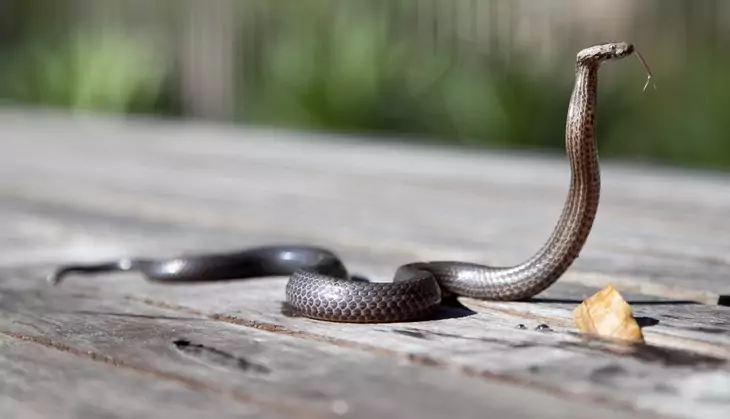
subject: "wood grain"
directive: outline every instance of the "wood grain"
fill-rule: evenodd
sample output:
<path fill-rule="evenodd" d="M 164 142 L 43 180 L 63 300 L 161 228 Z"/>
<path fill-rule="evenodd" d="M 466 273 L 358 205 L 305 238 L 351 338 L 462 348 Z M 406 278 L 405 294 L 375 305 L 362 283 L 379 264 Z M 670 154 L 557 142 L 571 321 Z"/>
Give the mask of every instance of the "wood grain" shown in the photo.
<path fill-rule="evenodd" d="M 0 136 L 6 150 L 0 158 L 2 196 L 44 204 L 67 206 L 107 214 L 177 222 L 189 226 L 238 230 L 242 234 L 277 234 L 282 237 L 400 253 L 406 258 L 459 258 L 495 264 L 518 262 L 540 246 L 552 229 L 567 190 L 568 168 L 563 159 L 464 152 L 345 140 L 337 142 L 312 136 L 253 130 L 236 131 L 204 126 L 140 124 L 130 125 L 100 121 L 29 120 L 6 115 L 1 121 L 7 128 Z M 566 280 L 579 281 L 578 271 L 615 278 L 618 286 L 635 284 L 644 292 L 670 296 L 675 289 L 707 304 L 728 291 L 724 285 L 730 268 L 730 224 L 724 216 L 730 206 L 730 183 L 727 176 L 603 164 L 603 196 L 594 231 L 585 249 Z M 41 123 L 53 128 L 52 137 L 36 127 Z"/>
<path fill-rule="evenodd" d="M 177 418 L 196 418 L 205 416 L 213 411 L 221 418 L 281 418 L 286 416 L 263 410 L 256 405 L 227 398 L 209 391 L 202 391 L 193 380 L 184 382 L 161 379 L 153 374 L 125 370 L 101 363 L 90 362 L 64 351 L 24 341 L 4 331 L 0 335 L 0 367 L 4 373 L 0 386 L 0 404 L 4 417 L 13 418 L 122 418 L 157 417 L 172 415 Z"/>
<path fill-rule="evenodd" d="M 105 383 L 96 404 L 86 398 L 83 412 L 67 404 L 61 415 L 93 416 L 116 410 L 105 394 L 135 394 L 158 380 L 166 386 L 159 393 L 151 388 L 135 407 L 145 417 L 160 417 L 158 400 L 192 391 L 200 409 L 212 412 L 206 403 L 220 403 L 223 418 L 241 404 L 256 417 L 442 417 L 453 414 L 463 417 L 574 417 L 655 416 L 724 418 L 730 406 L 730 308 L 716 305 L 727 289 L 729 237 L 730 184 L 726 175 L 602 163 L 604 190 L 595 229 L 580 259 L 558 283 L 529 303 L 502 303 L 460 299 L 461 307 L 444 307 L 436 318 L 421 322 L 381 325 L 348 325 L 324 323 L 294 316 L 283 307 L 284 277 L 180 287 L 149 284 L 136 274 L 71 278 L 55 290 L 42 279 L 58 263 L 140 255 L 155 256 L 230 249 L 279 242 L 308 242 L 330 247 L 344 259 L 352 272 L 387 282 L 399 264 L 424 259 L 454 259 L 499 264 L 517 262 L 538 248 L 550 233 L 566 194 L 568 169 L 562 157 L 466 152 L 318 135 L 200 125 L 60 117 L 53 115 L 0 112 L 0 303 L 0 362 L 37 363 L 38 371 L 15 373 L 17 383 L 57 370 L 64 359 Z M 622 291 L 642 325 L 647 345 L 634 346 L 581 337 L 570 320 L 573 307 L 609 282 Z M 59 390 L 42 387 L 37 410 L 16 385 L 0 395 L 20 418 L 34 417 L 64 393 L 63 384 L 82 381 L 82 375 L 51 379 L 61 385 Z M 41 358 L 50 351 L 57 357 L 44 363 Z M 534 330 L 543 323 L 551 330 Z"/>
<path fill-rule="evenodd" d="M 592 404 L 589 399 L 567 397 L 560 391 L 550 392 L 502 379 L 488 380 L 443 368 L 425 367 L 416 363 L 403 362 L 376 352 L 354 350 L 329 343 L 212 320 L 193 313 L 159 308 L 111 298 L 100 299 L 90 294 L 37 287 L 32 287 L 30 278 L 13 277 L 7 273 L 3 277 L 0 304 L 0 341 L 29 342 L 41 348 L 90 360 L 121 373 L 154 378 L 169 385 L 186 387 L 272 414 L 306 418 L 361 417 L 441 418 L 455 412 L 465 418 L 478 418 L 494 414 L 500 417 L 580 417 L 587 408 L 598 418 L 642 417 L 620 404 L 608 402 L 606 406 Z M 153 409 L 147 409 L 148 398 L 141 397 L 131 404 L 147 415 L 156 413 Z M 33 373 L 56 371 L 53 365 L 41 364 Z M 126 384 L 111 378 L 107 390 Z M 99 400 L 100 407 L 104 407 L 106 400 Z"/>

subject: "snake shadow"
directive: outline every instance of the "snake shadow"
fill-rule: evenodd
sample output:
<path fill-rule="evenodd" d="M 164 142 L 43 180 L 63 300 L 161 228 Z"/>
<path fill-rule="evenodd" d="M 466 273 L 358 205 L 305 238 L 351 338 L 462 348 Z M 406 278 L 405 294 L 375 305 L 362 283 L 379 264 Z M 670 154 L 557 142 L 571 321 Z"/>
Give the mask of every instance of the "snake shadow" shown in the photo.
<path fill-rule="evenodd" d="M 667 300 L 663 299 L 653 300 L 647 300 L 627 299 L 627 303 L 631 306 L 650 306 L 673 305 L 702 305 L 699 302 L 690 300 Z M 576 306 L 582 303 L 584 300 L 565 298 L 556 298 L 534 297 L 533 298 L 522 301 L 526 303 L 541 304 L 567 304 L 572 306 Z M 660 320 L 654 317 L 646 316 L 634 316 L 635 319 L 640 328 L 650 327 L 659 324 Z"/>
<path fill-rule="evenodd" d="M 642 305 L 646 306 L 657 305 L 700 305 L 700 302 L 689 300 L 642 300 L 626 299 L 627 303 L 631 305 Z M 566 304 L 577 305 L 585 301 L 580 299 L 563 298 L 535 297 L 519 302 L 542 304 Z"/>
<path fill-rule="evenodd" d="M 478 313 L 465 307 L 457 302 L 452 305 L 447 301 L 442 301 L 441 304 L 434 313 L 421 319 L 416 319 L 402 322 L 405 323 L 417 323 L 441 320 L 460 318 L 468 317 Z M 287 317 L 293 318 L 304 317 L 293 307 L 287 301 L 282 301 L 280 304 L 280 313 Z"/>
<path fill-rule="evenodd" d="M 453 295 L 449 297 L 444 297 L 439 307 L 432 315 L 420 320 L 411 321 L 415 323 L 426 321 L 443 320 L 448 319 L 463 318 L 478 314 L 477 312 L 468 308 L 458 301 Z"/>

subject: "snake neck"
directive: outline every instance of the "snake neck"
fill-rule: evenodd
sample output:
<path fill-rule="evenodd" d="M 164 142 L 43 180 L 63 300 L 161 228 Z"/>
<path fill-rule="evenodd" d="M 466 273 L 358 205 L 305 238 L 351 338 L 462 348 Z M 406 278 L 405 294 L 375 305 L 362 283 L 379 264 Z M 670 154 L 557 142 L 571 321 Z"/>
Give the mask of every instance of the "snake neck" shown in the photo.
<path fill-rule="evenodd" d="M 598 63 L 577 64 L 575 83 L 569 106 L 566 122 L 565 147 L 571 170 L 571 179 L 568 194 L 560 217 L 550 237 L 540 250 L 531 258 L 515 268 L 528 278 L 536 286 L 544 289 L 558 279 L 570 266 L 578 256 L 590 233 L 597 210 L 600 192 L 600 176 L 595 133 L 596 128 L 597 75 L 599 67 Z"/>

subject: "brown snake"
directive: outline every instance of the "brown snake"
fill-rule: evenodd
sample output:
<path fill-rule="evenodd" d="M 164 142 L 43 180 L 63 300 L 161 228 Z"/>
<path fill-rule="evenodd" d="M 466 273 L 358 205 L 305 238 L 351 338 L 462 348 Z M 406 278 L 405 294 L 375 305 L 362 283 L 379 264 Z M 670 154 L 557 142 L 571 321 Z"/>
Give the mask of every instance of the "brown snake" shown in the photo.
<path fill-rule="evenodd" d="M 392 283 L 374 283 L 350 279 L 344 266 L 334 254 L 324 249 L 307 246 L 270 246 L 226 254 L 189 256 L 163 260 L 125 259 L 93 265 L 70 265 L 60 267 L 49 279 L 57 284 L 65 274 L 139 270 L 150 280 L 161 282 L 189 282 L 277 275 L 290 275 L 286 288 L 287 301 L 299 313 L 315 319 L 349 322 L 383 322 L 402 321 L 425 317 L 434 312 L 441 302 L 443 293 L 493 300 L 525 300 L 541 292 L 558 280 L 579 255 L 590 233 L 598 207 L 600 190 L 600 175 L 596 143 L 597 77 L 600 65 L 605 61 L 622 58 L 634 53 L 633 45 L 625 43 L 610 43 L 584 49 L 577 54 L 574 89 L 569 104 L 566 121 L 565 144 L 571 170 L 570 188 L 561 215 L 550 237 L 534 255 L 522 263 L 508 267 L 495 267 L 466 262 L 440 261 L 411 263 L 398 268 Z"/>

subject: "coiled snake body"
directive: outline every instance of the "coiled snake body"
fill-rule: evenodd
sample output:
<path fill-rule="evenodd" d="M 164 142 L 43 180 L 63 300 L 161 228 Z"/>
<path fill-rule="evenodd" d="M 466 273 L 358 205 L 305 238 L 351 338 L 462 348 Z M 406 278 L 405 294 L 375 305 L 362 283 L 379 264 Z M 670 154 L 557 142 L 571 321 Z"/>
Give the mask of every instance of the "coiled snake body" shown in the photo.
<path fill-rule="evenodd" d="M 599 201 L 600 177 L 595 137 L 597 74 L 600 66 L 604 61 L 626 57 L 634 52 L 633 44 L 611 43 L 584 49 L 577 54 L 574 88 L 567 112 L 565 142 L 571 169 L 570 188 L 560 217 L 549 239 L 532 257 L 520 264 L 509 267 L 493 267 L 472 263 L 452 261 L 417 262 L 401 266 L 396 271 L 393 282 L 375 283 L 352 280 L 338 257 L 328 250 L 312 246 L 271 246 L 249 249 L 235 253 L 200 255 L 158 260 L 126 259 L 91 265 L 68 265 L 59 267 L 48 279 L 56 285 L 69 273 L 91 273 L 136 270 L 142 272 L 150 281 L 167 282 L 193 282 L 279 275 L 290 275 L 286 288 L 286 297 L 289 304 L 302 315 L 321 320 L 349 322 L 394 322 L 426 317 L 437 309 L 442 299 L 442 292 L 475 298 L 499 300 L 522 300 L 532 297 L 552 285 L 569 267 L 578 256 L 591 230 Z"/>

